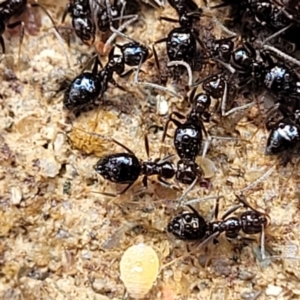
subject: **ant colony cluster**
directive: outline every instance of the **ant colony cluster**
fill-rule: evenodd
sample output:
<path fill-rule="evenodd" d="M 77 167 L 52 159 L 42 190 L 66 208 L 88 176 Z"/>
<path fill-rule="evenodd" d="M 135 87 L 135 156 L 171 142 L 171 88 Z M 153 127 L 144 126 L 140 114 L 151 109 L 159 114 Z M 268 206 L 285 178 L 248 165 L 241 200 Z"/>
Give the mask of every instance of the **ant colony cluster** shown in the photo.
<path fill-rule="evenodd" d="M 156 176 L 158 184 L 181 193 L 174 206 L 182 211 L 173 214 L 163 233 L 177 240 L 197 243 L 194 250 L 188 251 L 189 256 L 214 245 L 222 234 L 229 240 L 252 239 L 253 235 L 260 235 L 261 258 L 266 259 L 265 242 L 265 230 L 271 224 L 268 213 L 261 212 L 246 200 L 243 192 L 251 188 L 234 191 L 236 204 L 232 206 L 219 218 L 219 202 L 225 195 L 207 196 L 216 200 L 212 220 L 203 215 L 202 210 L 192 206 L 204 199 L 186 200 L 188 193 L 199 187 L 213 190 L 213 180 L 207 174 L 215 171 L 214 162 L 207 157 L 216 140 L 242 140 L 233 136 L 221 136 L 212 134 L 209 127 L 220 127 L 238 114 L 247 117 L 247 112 L 253 107 L 258 106 L 266 130 L 265 155 L 286 158 L 298 152 L 300 143 L 300 109 L 298 105 L 300 94 L 300 78 L 297 71 L 300 46 L 298 34 L 300 27 L 300 1 L 267 0 L 263 1 L 243 0 L 238 1 L 224 0 L 204 1 L 202 8 L 192 0 L 170 0 L 166 1 L 152 0 L 69 0 L 62 17 L 62 23 L 66 23 L 70 18 L 72 30 L 80 42 L 90 47 L 95 46 L 101 35 L 101 53 L 96 51 L 85 68 L 67 84 L 63 90 L 62 108 L 69 121 L 75 120 L 86 111 L 101 110 L 110 92 L 116 87 L 125 94 L 130 92 L 122 84 L 125 78 L 132 76 L 132 87 L 146 91 L 151 90 L 180 98 L 180 105 L 187 109 L 185 114 L 174 109 L 165 119 L 159 117 L 163 126 L 155 125 L 154 135 L 159 135 L 160 148 L 169 151 L 163 158 L 162 151 L 156 159 L 151 159 L 149 131 L 144 136 L 146 160 L 141 159 L 126 144 L 108 136 L 105 141 L 121 147 L 122 151 L 101 155 L 94 166 L 95 175 L 102 180 L 125 185 L 123 189 L 114 193 L 102 191 L 97 193 L 109 197 L 117 197 L 126 193 L 141 178 L 143 191 L 148 192 L 150 180 Z M 120 277 L 131 297 L 144 298 L 155 283 L 161 269 L 159 256 L 152 247 L 142 243 L 127 248 L 120 261 Z M 159 21 L 175 23 L 169 33 L 161 35 L 148 46 L 131 37 L 127 30 L 139 23 L 141 6 L 155 11 L 156 15 L 165 8 L 172 10 L 176 18 L 160 16 Z M 6 30 L 21 26 L 20 49 L 24 34 L 24 21 L 16 19 L 24 13 L 28 6 L 39 7 L 48 15 L 56 32 L 60 35 L 60 30 L 44 7 L 39 4 L 18 0 L 7 0 L 0 3 L 0 44 L 3 54 L 6 54 L 4 35 Z M 156 82 L 144 81 L 146 66 L 153 66 L 153 72 L 157 72 Z M 168 80 L 183 85 L 187 94 L 182 95 L 167 85 Z M 214 31 L 202 25 L 205 21 L 215 25 L 225 36 L 216 37 Z M 171 148 L 164 147 L 171 137 L 170 132 L 174 134 Z M 265 103 L 263 94 L 272 99 L 271 104 Z M 224 20 L 214 18 L 214 14 L 219 16 L 224 13 Z M 128 42 L 119 45 L 119 38 Z M 232 134 L 234 125 L 230 124 Z"/>

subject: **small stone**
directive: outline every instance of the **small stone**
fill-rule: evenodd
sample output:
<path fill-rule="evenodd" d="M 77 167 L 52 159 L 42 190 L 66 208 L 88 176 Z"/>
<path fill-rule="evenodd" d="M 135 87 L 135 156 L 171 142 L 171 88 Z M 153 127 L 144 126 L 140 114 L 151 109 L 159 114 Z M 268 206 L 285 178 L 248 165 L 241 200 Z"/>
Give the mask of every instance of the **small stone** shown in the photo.
<path fill-rule="evenodd" d="M 107 289 L 106 288 L 107 282 L 105 280 L 99 279 L 95 279 L 92 283 L 92 289 L 97 293 L 101 293 L 106 292 Z"/>
<path fill-rule="evenodd" d="M 241 270 L 238 275 L 239 279 L 244 280 L 249 280 L 253 279 L 256 275 L 253 273 L 246 270 Z"/>
<path fill-rule="evenodd" d="M 22 190 L 18 187 L 15 186 L 10 188 L 11 197 L 10 201 L 11 199 L 11 204 L 15 205 L 19 205 L 23 197 L 22 194 Z"/>
<path fill-rule="evenodd" d="M 41 173 L 43 176 L 53 178 L 58 174 L 61 167 L 61 166 L 54 158 L 49 156 L 50 157 L 45 157 L 40 159 L 40 165 Z"/>
<path fill-rule="evenodd" d="M 169 106 L 168 103 L 165 98 L 159 95 L 157 97 L 157 114 L 161 116 L 163 116 L 167 114 L 169 110 Z"/>
<path fill-rule="evenodd" d="M 278 296 L 282 291 L 282 287 L 273 285 L 271 284 L 269 284 L 265 292 L 266 295 L 269 296 Z"/>
<path fill-rule="evenodd" d="M 254 300 L 259 299 L 257 298 L 261 295 L 261 291 L 256 291 L 254 290 L 250 292 L 244 292 L 241 294 L 241 298 L 244 300 Z"/>

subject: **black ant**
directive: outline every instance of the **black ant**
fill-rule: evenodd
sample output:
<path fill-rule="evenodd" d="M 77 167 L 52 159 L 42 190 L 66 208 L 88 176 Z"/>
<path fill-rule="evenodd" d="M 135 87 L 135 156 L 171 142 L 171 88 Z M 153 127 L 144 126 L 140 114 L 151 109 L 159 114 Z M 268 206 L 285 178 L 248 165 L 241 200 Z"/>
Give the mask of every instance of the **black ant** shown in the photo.
<path fill-rule="evenodd" d="M 62 18 L 62 22 L 64 22 L 67 15 L 69 13 L 72 19 L 72 25 L 74 29 L 76 34 L 81 40 L 84 44 L 91 45 L 94 41 L 96 28 L 92 16 L 92 12 L 89 4 L 89 0 L 71 0 L 69 4 L 67 5 Z"/>
<path fill-rule="evenodd" d="M 176 10 L 179 16 L 178 20 L 166 17 L 160 17 L 160 20 L 164 20 L 170 22 L 175 22 L 180 24 L 180 26 L 171 30 L 167 37 L 154 42 L 153 47 L 153 51 L 158 69 L 160 70 L 158 57 L 155 49 L 155 45 L 161 43 L 166 42 L 167 54 L 170 62 L 167 66 L 182 65 L 187 68 L 190 77 L 191 70 L 198 70 L 202 67 L 199 66 L 200 58 L 200 54 L 197 49 L 197 42 L 204 50 L 204 46 L 198 36 L 198 31 L 192 27 L 194 21 L 199 19 L 202 14 L 202 10 L 191 0 L 169 0 L 170 5 Z M 191 82 L 191 77 L 188 81 Z"/>
<path fill-rule="evenodd" d="M 201 241 L 201 245 L 205 244 L 209 241 L 218 237 L 223 231 L 228 239 L 233 239 L 238 237 L 240 231 L 250 235 L 261 233 L 261 242 L 262 252 L 264 252 L 264 230 L 269 223 L 269 216 L 254 209 L 244 198 L 244 196 L 240 196 L 236 195 L 236 196 L 240 203 L 227 211 L 221 218 L 221 220 L 218 220 L 219 204 L 219 197 L 217 198 L 214 215 L 215 220 L 207 223 L 204 219 L 192 206 L 188 205 L 188 206 L 192 212 L 184 211 L 170 221 L 167 227 L 167 232 L 171 234 L 178 239 L 188 241 Z M 235 217 L 227 217 L 243 206 L 251 210 L 249 210 L 242 213 L 239 218 Z"/>
<path fill-rule="evenodd" d="M 151 55 L 149 48 L 131 39 L 131 42 L 121 45 L 116 44 L 116 47 L 120 49 L 121 54 L 114 54 L 115 47 L 111 49 L 108 58 L 109 59 L 106 65 L 99 71 L 98 70 L 99 65 L 102 66 L 98 58 L 96 58 L 92 72 L 84 72 L 76 77 L 70 84 L 66 91 L 65 91 L 63 103 L 65 108 L 69 110 L 79 110 L 82 108 L 88 108 L 89 105 L 95 106 L 99 104 L 99 100 L 108 89 L 108 83 L 110 83 L 124 91 L 127 91 L 118 84 L 113 78 L 114 73 L 117 73 L 121 77 L 126 76 L 136 70 L 132 68 L 125 72 L 125 65 L 133 67 L 137 67 L 134 79 L 134 84 L 144 85 L 174 94 L 172 91 L 158 85 L 146 82 L 139 82 L 138 77 L 142 63 L 144 63 Z"/>
<path fill-rule="evenodd" d="M 70 110 L 79 109 L 90 104 L 97 105 L 100 98 L 101 98 L 108 88 L 108 82 L 123 90 L 126 90 L 118 85 L 113 78 L 113 74 L 116 73 L 122 77 L 128 74 L 131 70 L 124 73 L 125 65 L 134 66 L 138 66 L 138 69 L 136 73 L 135 80 L 137 81 L 138 72 L 142 63 L 147 60 L 150 55 L 147 47 L 135 42 L 131 42 L 117 47 L 121 50 L 121 55 L 114 53 L 115 48 L 112 48 L 108 57 L 109 60 L 102 70 L 98 71 L 99 64 L 102 68 L 102 66 L 98 58 L 96 58 L 92 72 L 84 72 L 76 77 L 70 84 L 65 93 L 63 102 L 65 108 Z"/>
<path fill-rule="evenodd" d="M 197 88 L 194 88 L 189 96 L 189 100 L 192 105 L 192 109 L 186 117 L 178 112 L 172 112 L 165 126 L 163 135 L 162 142 L 164 142 L 170 122 L 173 122 L 177 127 L 175 131 L 174 138 L 174 145 L 177 153 L 180 159 L 186 159 L 194 161 L 197 155 L 199 154 L 203 138 L 202 131 L 206 136 L 208 135 L 202 121 L 208 122 L 210 118 L 210 115 L 207 111 L 211 103 L 211 99 L 209 95 L 202 93 L 195 95 Z M 187 119 L 184 123 L 179 122 L 178 120 L 174 119 L 174 115 L 179 119 Z"/>
<path fill-rule="evenodd" d="M 190 190 L 198 179 L 202 177 L 202 171 L 198 165 L 194 162 L 189 160 L 180 160 L 177 164 L 177 168 L 168 160 L 173 156 L 169 156 L 163 159 L 157 159 L 153 161 L 150 160 L 146 161 L 140 161 L 131 150 L 116 140 L 112 140 L 127 151 L 127 153 L 121 153 L 111 154 L 101 158 L 94 167 L 95 171 L 107 180 L 117 183 L 124 184 L 128 184 L 125 189 L 117 194 L 123 194 L 132 186 L 139 176 L 143 175 L 143 186 L 147 188 L 147 178 L 150 176 L 157 175 L 160 183 L 167 186 L 173 186 L 165 180 L 175 177 L 178 182 L 191 185 L 189 189 Z M 148 158 L 149 156 L 149 145 L 147 136 L 145 136 L 145 147 Z M 107 195 L 113 195 L 104 193 Z"/>

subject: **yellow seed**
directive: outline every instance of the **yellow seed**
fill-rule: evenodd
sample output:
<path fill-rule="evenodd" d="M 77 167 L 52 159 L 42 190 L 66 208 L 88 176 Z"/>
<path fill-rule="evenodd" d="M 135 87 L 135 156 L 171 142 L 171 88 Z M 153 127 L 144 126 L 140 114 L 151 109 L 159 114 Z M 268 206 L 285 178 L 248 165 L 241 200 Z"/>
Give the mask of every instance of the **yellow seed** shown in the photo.
<path fill-rule="evenodd" d="M 121 259 L 120 264 L 120 277 L 124 284 L 129 294 L 134 298 L 138 299 L 142 298 L 149 292 L 153 285 L 158 275 L 159 269 L 159 260 L 156 252 L 151 247 L 141 243 L 140 244 L 129 247 L 124 253 Z"/>

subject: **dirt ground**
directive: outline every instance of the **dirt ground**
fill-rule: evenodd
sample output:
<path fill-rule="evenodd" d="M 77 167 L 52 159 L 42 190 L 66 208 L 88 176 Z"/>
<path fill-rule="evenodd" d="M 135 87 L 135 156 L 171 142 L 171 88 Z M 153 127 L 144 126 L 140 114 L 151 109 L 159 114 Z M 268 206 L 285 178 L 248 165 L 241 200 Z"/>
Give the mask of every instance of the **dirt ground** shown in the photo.
<path fill-rule="evenodd" d="M 124 150 L 102 137 L 112 137 L 125 144 L 141 159 L 147 159 L 143 136 L 147 132 L 149 137 L 151 159 L 160 156 L 162 132 L 146 131 L 152 125 L 163 126 L 172 111 L 188 112 L 186 102 L 179 98 L 133 84 L 133 75 L 128 79 L 114 78 L 129 91 L 126 93 L 110 86 L 98 109 L 82 114 L 76 119 L 69 116 L 62 106 L 63 93 L 57 93 L 60 83 L 80 73 L 93 49 L 71 40 L 70 47 L 59 43 L 48 19 L 43 17 L 43 25 L 36 36 L 26 33 L 18 66 L 18 38 L 5 34 L 6 56 L 0 61 L 0 141 L 0 299 L 56 299 L 131 299 L 120 279 L 119 263 L 123 253 L 130 246 L 141 243 L 152 246 L 159 256 L 161 270 L 153 287 L 146 299 L 246 299 L 300 299 L 299 231 L 299 177 L 294 160 L 284 168 L 277 158 L 263 155 L 268 132 L 262 126 L 258 127 L 245 117 L 236 126 L 235 131 L 223 134 L 238 137 L 239 140 L 213 140 L 207 156 L 216 166 L 209 189 L 197 186 L 188 194 L 188 198 L 199 198 L 214 195 L 223 195 L 220 214 L 236 203 L 235 195 L 270 170 L 270 176 L 243 192 L 250 204 L 270 214 L 271 224 L 266 230 L 266 248 L 269 258 L 261 260 L 259 235 L 246 245 L 230 243 L 221 234 L 218 244 L 210 244 L 204 249 L 196 249 L 194 245 L 172 239 L 165 232 L 166 225 L 177 212 L 174 208 L 181 193 L 160 185 L 156 178 L 150 178 L 146 193 L 137 193 L 142 186 L 141 179 L 126 193 L 116 198 L 106 197 L 96 192 L 115 192 L 124 188 L 106 181 L 95 173 L 93 167 L 101 155 Z M 158 15 L 177 16 L 167 3 L 164 11 L 143 9 L 141 20 L 127 31 L 128 35 L 147 45 L 165 36 L 176 25 L 157 21 Z M 159 83 L 158 75 L 153 56 L 143 66 L 140 81 Z M 208 221 L 212 219 L 214 200 L 194 205 Z M 168 81 L 168 87 L 181 95 L 186 95 L 187 78 L 183 77 L 180 81 Z M 61 20 L 64 3 L 59 10 L 45 2 L 55 20 Z M 167 60 L 165 47 L 162 43 L 157 48 L 163 70 Z M 172 138 L 166 137 L 165 153 L 174 154 Z M 168 106 L 168 114 L 160 115 L 160 102 Z M 208 129 L 222 136 L 223 132 L 216 126 L 208 125 Z M 193 254 L 171 263 L 174 259 L 186 254 L 190 250 L 194 250 Z M 253 107 L 249 113 L 255 115 L 259 109 Z M 200 74 L 205 77 L 210 72 L 206 70 Z M 104 56 L 100 59 L 105 63 L 108 57 Z M 102 46 L 98 40 L 97 49 Z M 69 67 L 64 50 L 69 60 Z"/>

